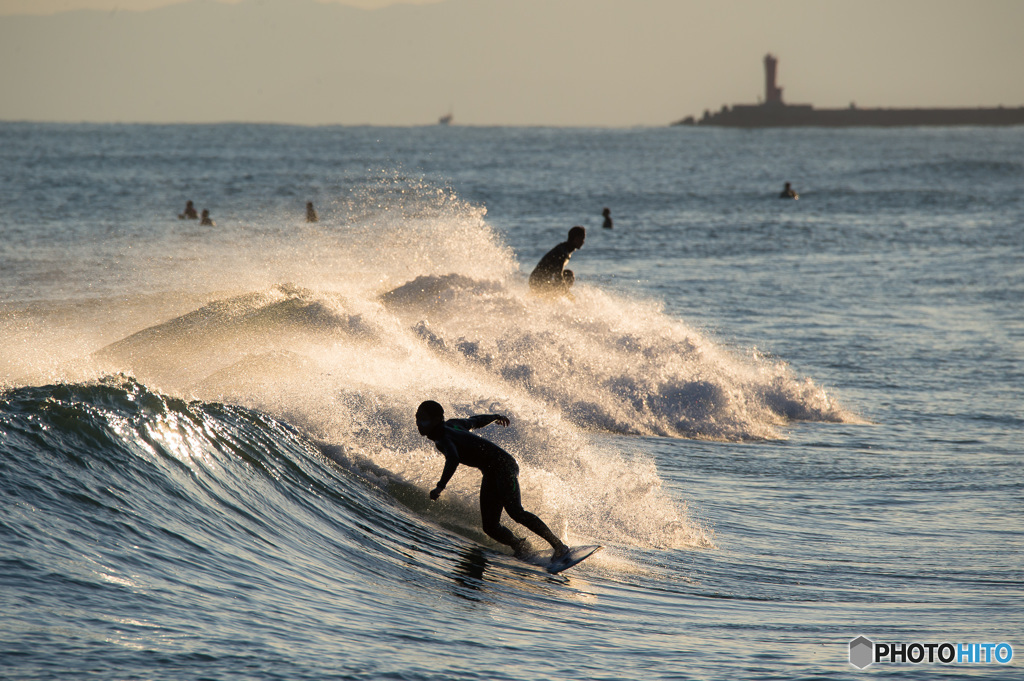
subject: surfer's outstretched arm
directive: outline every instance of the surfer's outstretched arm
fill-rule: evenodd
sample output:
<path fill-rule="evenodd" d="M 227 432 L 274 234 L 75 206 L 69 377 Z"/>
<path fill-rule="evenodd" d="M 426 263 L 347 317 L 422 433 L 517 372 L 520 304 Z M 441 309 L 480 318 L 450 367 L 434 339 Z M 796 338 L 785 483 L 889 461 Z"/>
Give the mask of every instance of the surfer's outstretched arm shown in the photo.
<path fill-rule="evenodd" d="M 445 422 L 447 426 L 452 427 L 458 430 L 470 430 L 482 428 L 494 422 L 504 427 L 510 425 L 510 420 L 506 416 L 498 414 L 483 414 L 479 415 L 475 415 L 462 419 L 449 419 Z"/>

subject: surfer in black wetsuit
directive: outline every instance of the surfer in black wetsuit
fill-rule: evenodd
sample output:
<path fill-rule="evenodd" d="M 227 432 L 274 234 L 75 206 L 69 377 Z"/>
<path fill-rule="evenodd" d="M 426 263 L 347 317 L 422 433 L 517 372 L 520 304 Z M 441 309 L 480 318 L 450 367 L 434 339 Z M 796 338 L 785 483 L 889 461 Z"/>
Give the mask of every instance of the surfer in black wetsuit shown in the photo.
<path fill-rule="evenodd" d="M 797 192 L 792 187 L 790 182 L 786 182 L 783 191 L 780 193 L 779 198 L 788 199 L 799 199 Z"/>
<path fill-rule="evenodd" d="M 512 519 L 546 540 L 554 550 L 553 561 L 561 558 L 570 550 L 547 526 L 539 517 L 523 509 L 518 479 L 519 467 L 513 456 L 494 443 L 468 432 L 495 422 L 505 427 L 510 423 L 508 418 L 499 414 L 477 415 L 464 419 L 444 419 L 444 408 L 435 401 L 424 401 L 416 412 L 417 427 L 421 435 L 430 439 L 445 457 L 446 462 L 439 483 L 430 493 L 430 499 L 436 500 L 452 477 L 460 463 L 480 469 L 483 474 L 480 491 L 480 507 L 484 531 L 495 540 L 512 548 L 518 558 L 528 555 L 527 539 L 518 537 L 500 523 L 503 508 Z"/>
<path fill-rule="evenodd" d="M 575 226 L 568 232 L 568 240 L 559 244 L 544 255 L 529 277 L 529 284 L 532 291 L 546 294 L 567 293 L 575 278 L 565 276 L 563 269 L 574 251 L 582 247 L 584 243 L 586 232 L 582 226 Z"/>
<path fill-rule="evenodd" d="M 194 206 L 193 201 L 188 200 L 185 208 L 183 213 L 178 216 L 179 219 L 198 219 L 199 216 Z"/>

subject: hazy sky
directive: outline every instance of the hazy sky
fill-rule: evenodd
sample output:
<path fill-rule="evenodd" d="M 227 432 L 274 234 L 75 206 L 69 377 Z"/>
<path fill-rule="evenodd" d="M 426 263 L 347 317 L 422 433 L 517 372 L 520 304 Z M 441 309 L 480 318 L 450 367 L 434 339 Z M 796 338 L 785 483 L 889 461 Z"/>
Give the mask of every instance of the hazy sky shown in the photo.
<path fill-rule="evenodd" d="M 0 120 L 155 122 L 251 121 L 308 124 L 428 125 L 451 108 L 457 123 L 480 125 L 660 125 L 727 104 L 757 102 L 764 92 L 762 59 L 767 52 L 777 54 L 784 101 L 822 107 L 934 107 L 1024 105 L 1024 0 L 404 0 L 67 0 L 0 0 Z"/>
<path fill-rule="evenodd" d="M 142 11 L 173 4 L 179 4 L 187 0 L 0 0 L 0 15 L 24 14 L 39 15 L 47 15 L 65 11 L 82 10 L 94 10 L 111 11 L 115 10 Z M 424 4 L 441 1 L 439 0 L 317 0 L 321 2 L 340 4 L 367 9 L 374 9 L 395 4 Z M 235 4 L 243 0 L 218 0 L 226 4 Z"/>

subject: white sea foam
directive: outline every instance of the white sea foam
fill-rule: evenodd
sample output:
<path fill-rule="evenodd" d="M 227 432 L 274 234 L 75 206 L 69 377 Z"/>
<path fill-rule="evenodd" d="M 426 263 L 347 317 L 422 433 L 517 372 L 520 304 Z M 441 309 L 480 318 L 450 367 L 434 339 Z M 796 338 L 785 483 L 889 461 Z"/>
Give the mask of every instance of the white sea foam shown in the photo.
<path fill-rule="evenodd" d="M 524 504 L 575 541 L 617 542 L 637 546 L 709 545 L 711 538 L 663 488 L 653 461 L 605 446 L 595 432 L 727 440 L 778 438 L 789 419 L 841 421 L 853 418 L 809 379 L 795 376 L 784 363 L 732 350 L 663 311 L 658 302 L 626 298 L 594 286 L 577 285 L 574 300 L 533 298 L 512 252 L 484 220 L 484 211 L 442 191 L 395 182 L 351 205 L 347 221 L 290 229 L 238 244 L 234 251 L 210 253 L 188 280 L 206 281 L 206 304 L 130 333 L 93 353 L 87 363 L 64 357 L 65 372 L 129 372 L 151 387 L 183 396 L 244 404 L 290 421 L 318 439 L 332 458 L 393 489 L 429 489 L 440 474 L 442 460 L 415 430 L 412 415 L 420 400 L 437 399 L 452 417 L 498 411 L 513 419 L 510 429 L 491 426 L 485 433 L 521 461 Z M 423 507 L 446 524 L 476 528 L 476 472 L 461 471 L 446 493 L 446 504 Z M 82 338 L 95 338 L 96 330 L 81 328 Z M 190 300 L 201 298 L 191 283 Z"/>

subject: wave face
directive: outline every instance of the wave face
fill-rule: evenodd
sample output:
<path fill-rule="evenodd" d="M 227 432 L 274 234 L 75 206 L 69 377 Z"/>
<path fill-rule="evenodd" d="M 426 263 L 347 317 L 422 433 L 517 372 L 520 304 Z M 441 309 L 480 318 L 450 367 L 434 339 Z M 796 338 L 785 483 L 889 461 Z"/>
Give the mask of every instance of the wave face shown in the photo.
<path fill-rule="evenodd" d="M 156 393 L 122 375 L 87 384 L 17 388 L 0 394 L 0 435 L 4 443 L 0 479 L 6 503 L 0 514 L 0 536 L 11 552 L 0 567 L 3 581 L 31 594 L 59 582 L 70 603 L 93 598 L 109 607 L 157 608 L 151 619 L 165 621 L 171 609 L 187 622 L 192 608 L 233 618 L 238 592 L 257 587 L 304 596 L 300 601 L 328 599 L 340 589 L 364 594 L 367 575 L 387 575 L 386 580 L 421 580 L 433 561 L 464 548 L 448 531 L 488 544 L 481 531 L 470 477 L 464 471 L 443 502 L 431 503 L 410 481 L 378 462 L 361 461 L 351 448 L 316 443 L 290 425 L 244 407 L 178 399 Z M 711 539 L 663 496 L 654 467 L 635 461 L 627 480 L 608 478 L 625 472 L 577 451 L 575 464 L 591 474 L 590 493 L 604 487 L 604 497 L 573 507 L 566 498 L 580 477 L 559 475 L 559 467 L 535 466 L 530 473 L 528 503 L 540 505 L 538 490 L 560 492 L 543 509 L 571 537 L 580 537 L 567 524 L 597 529 L 591 536 L 622 545 L 708 545 Z M 404 457 L 438 474 L 440 465 L 416 450 Z M 32 603 L 19 601 L 10 618 L 32 617 Z M 599 506 L 622 503 L 627 513 Z M 257 602 L 274 602 L 275 597 L 262 594 Z"/>
<path fill-rule="evenodd" d="M 129 377 L 112 377 L 95 383 L 19 388 L 0 393 L 0 487 L 4 500 L 0 513 L 0 577 L 6 641 L 11 645 L 6 664 L 39 664 L 39 678 L 64 678 L 70 668 L 107 676 L 154 665 L 168 678 L 204 665 L 212 679 L 264 667 L 268 658 L 290 669 L 289 678 L 311 678 L 319 657 L 336 654 L 339 639 L 364 641 L 360 648 L 384 656 L 393 642 L 373 637 L 381 582 L 430 584 L 436 557 L 451 555 L 454 544 L 446 532 L 432 531 L 383 491 L 343 471 L 292 426 L 243 407 L 181 400 L 154 393 Z"/>

